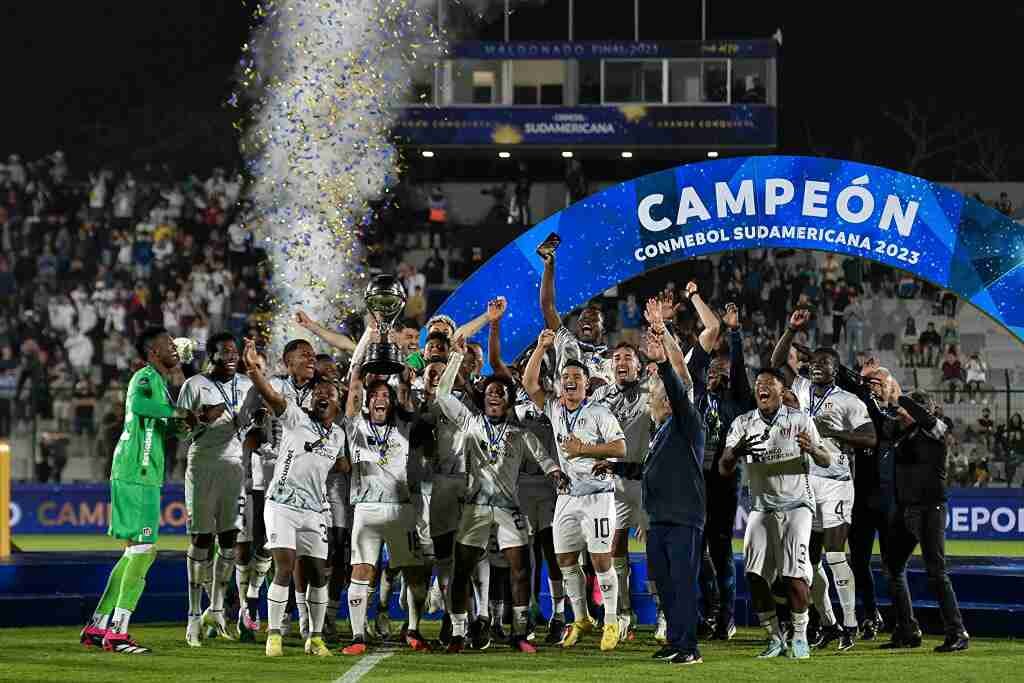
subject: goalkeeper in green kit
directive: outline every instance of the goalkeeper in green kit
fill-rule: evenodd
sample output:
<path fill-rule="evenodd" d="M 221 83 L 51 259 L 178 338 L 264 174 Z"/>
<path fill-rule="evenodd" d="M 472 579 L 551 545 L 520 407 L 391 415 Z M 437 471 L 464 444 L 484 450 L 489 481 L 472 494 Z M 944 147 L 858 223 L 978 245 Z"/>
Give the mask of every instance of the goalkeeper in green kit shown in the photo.
<path fill-rule="evenodd" d="M 136 348 L 148 364 L 132 376 L 127 391 L 124 428 L 114 452 L 111 479 L 111 520 L 108 534 L 125 542 L 125 551 L 111 572 L 106 586 L 92 619 L 81 632 L 80 642 L 87 647 L 101 646 L 104 650 L 124 654 L 148 654 L 150 650 L 137 644 L 128 633 L 129 620 L 145 587 L 146 575 L 156 556 L 155 544 L 157 540 L 161 514 L 161 489 L 164 479 L 164 437 L 177 428 L 176 419 L 193 424 L 196 420 L 190 412 L 176 407 L 171 388 L 176 391 L 184 381 L 179 354 L 169 334 L 162 328 L 148 328 L 140 335 Z"/>

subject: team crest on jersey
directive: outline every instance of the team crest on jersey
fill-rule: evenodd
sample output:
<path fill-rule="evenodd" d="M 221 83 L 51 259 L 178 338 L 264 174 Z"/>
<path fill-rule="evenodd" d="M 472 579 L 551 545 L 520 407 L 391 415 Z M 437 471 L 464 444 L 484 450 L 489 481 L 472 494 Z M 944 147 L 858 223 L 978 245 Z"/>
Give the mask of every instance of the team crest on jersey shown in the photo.
<path fill-rule="evenodd" d="M 152 536 L 152 529 L 149 527 L 145 527 L 141 530 L 142 532 L 142 536 L 144 537 L 148 537 Z"/>

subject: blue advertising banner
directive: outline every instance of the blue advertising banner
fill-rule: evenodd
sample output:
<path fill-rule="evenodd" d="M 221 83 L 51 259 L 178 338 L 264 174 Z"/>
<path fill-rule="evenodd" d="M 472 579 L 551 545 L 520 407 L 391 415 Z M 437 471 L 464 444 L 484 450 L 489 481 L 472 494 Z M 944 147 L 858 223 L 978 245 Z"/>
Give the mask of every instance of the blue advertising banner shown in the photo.
<path fill-rule="evenodd" d="M 17 484 L 12 487 L 11 512 L 11 529 L 14 534 L 105 534 L 109 521 L 109 484 L 55 485 Z M 985 539 L 1024 540 L 1024 489 L 972 489 L 950 489 L 946 529 L 948 539 Z M 161 534 L 184 534 L 186 521 L 183 484 L 166 484 L 162 496 Z M 736 537 L 742 537 L 747 517 L 746 510 L 740 509 L 737 514 L 734 531 Z"/>
<path fill-rule="evenodd" d="M 772 39 L 754 40 L 666 41 L 519 41 L 498 42 L 468 41 L 454 43 L 450 50 L 451 56 L 457 59 L 471 59 L 492 60 L 496 59 L 597 60 L 601 59 L 704 58 L 770 58 L 778 55 L 778 43 Z"/>
<path fill-rule="evenodd" d="M 776 109 L 766 105 L 692 106 L 626 104 L 588 107 L 410 107 L 401 109 L 392 130 L 402 144 L 441 146 L 446 145 L 583 145 L 739 147 L 775 147 L 777 138 Z"/>
<path fill-rule="evenodd" d="M 25 534 L 57 533 L 62 534 L 105 534 L 109 525 L 110 513 L 110 483 L 68 485 L 22 484 L 12 485 L 10 515 L 12 534 Z M 183 483 L 164 485 L 161 500 L 162 508 L 160 534 L 184 534 L 186 526 L 186 513 Z"/>
<path fill-rule="evenodd" d="M 834 252 L 882 262 L 949 289 L 1024 340 L 1024 228 L 996 210 L 935 183 L 884 168 L 834 159 L 786 156 L 736 157 L 680 166 L 610 187 L 542 221 L 487 261 L 453 293 L 438 311 L 465 322 L 485 311 L 487 301 L 501 294 L 509 300 L 508 310 L 501 327 L 503 352 L 508 360 L 527 348 L 545 325 L 537 298 L 543 265 L 535 249 L 552 232 L 562 237 L 556 260 L 556 305 L 564 315 L 611 287 L 668 264 L 715 252 L 784 247 Z M 486 328 L 476 339 L 487 345 Z"/>

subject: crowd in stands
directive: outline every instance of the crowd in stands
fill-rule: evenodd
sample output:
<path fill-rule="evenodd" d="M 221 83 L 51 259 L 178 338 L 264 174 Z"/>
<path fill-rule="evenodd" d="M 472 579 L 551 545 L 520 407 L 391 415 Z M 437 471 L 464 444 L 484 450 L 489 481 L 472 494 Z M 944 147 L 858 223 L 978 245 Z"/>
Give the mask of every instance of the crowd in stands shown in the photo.
<path fill-rule="evenodd" d="M 193 338 L 201 352 L 210 333 L 225 329 L 238 336 L 247 335 L 270 315 L 270 274 L 261 251 L 239 221 L 241 175 L 216 168 L 206 179 L 163 166 L 130 170 L 76 168 L 59 152 L 27 164 L 12 154 L 0 168 L 0 439 L 42 421 L 52 430 L 38 434 L 39 452 L 59 461 L 70 434 L 89 436 L 101 460 L 111 452 L 120 432 L 124 384 L 135 366 L 134 337 L 148 324 L 164 325 L 173 335 Z M 643 300 L 655 293 L 676 303 L 676 327 L 693 343 L 700 324 L 685 305 L 677 284 L 695 278 L 716 310 L 736 301 L 746 328 L 744 352 L 748 367 L 764 367 L 791 311 L 798 306 L 812 311 L 811 321 L 795 342 L 808 346 L 835 345 L 846 365 L 856 370 L 880 349 L 893 349 L 904 369 L 936 368 L 941 371 L 940 389 L 946 404 L 981 404 L 982 416 L 960 423 L 952 432 L 950 477 L 962 485 L 1024 482 L 1024 434 L 1019 413 L 1000 423 L 1003 410 L 995 405 L 988 365 L 979 352 L 961 357 L 956 296 L 885 266 L 854 257 L 779 249 L 729 252 L 689 263 L 677 278 L 629 283 L 595 302 L 603 308 L 612 341 L 639 339 Z M 374 270 L 398 273 L 409 295 L 405 318 L 420 327 L 432 311 L 431 293 L 462 280 L 486 259 L 483 249 L 463 246 L 449 234 L 449 204 L 438 186 L 399 187 L 400 201 L 377 207 L 377 219 L 367 232 L 369 266 Z M 880 298 L 930 302 L 930 317 L 906 317 L 904 328 L 872 329 L 868 302 Z M 522 209 L 529 197 L 529 180 L 524 167 L 510 192 L 513 211 L 486 220 L 506 223 L 510 236 L 531 218 Z M 1014 209 L 1004 194 L 997 208 L 1010 214 Z M 424 260 L 408 257 L 413 250 L 429 254 Z"/>

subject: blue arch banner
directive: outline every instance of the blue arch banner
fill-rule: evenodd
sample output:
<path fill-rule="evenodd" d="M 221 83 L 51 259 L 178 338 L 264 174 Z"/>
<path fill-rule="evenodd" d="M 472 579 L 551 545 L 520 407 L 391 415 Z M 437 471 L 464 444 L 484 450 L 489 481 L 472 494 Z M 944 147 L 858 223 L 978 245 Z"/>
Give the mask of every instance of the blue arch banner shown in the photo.
<path fill-rule="evenodd" d="M 761 248 L 790 248 L 827 251 L 873 260 L 909 272 L 953 292 L 992 317 L 1024 342 L 1024 227 L 991 208 L 936 183 L 877 166 L 824 158 L 785 156 L 737 157 L 685 165 L 644 176 L 606 189 L 542 221 L 500 251 L 473 274 L 438 309 L 461 323 L 484 312 L 488 300 L 502 294 L 510 303 L 502 327 L 503 354 L 509 359 L 528 347 L 544 324 L 537 297 L 543 265 L 535 250 L 552 231 L 562 238 L 557 254 L 556 293 L 558 310 L 565 314 L 613 286 L 663 266 L 705 254 Z M 477 337 L 486 344 L 486 330 Z"/>

